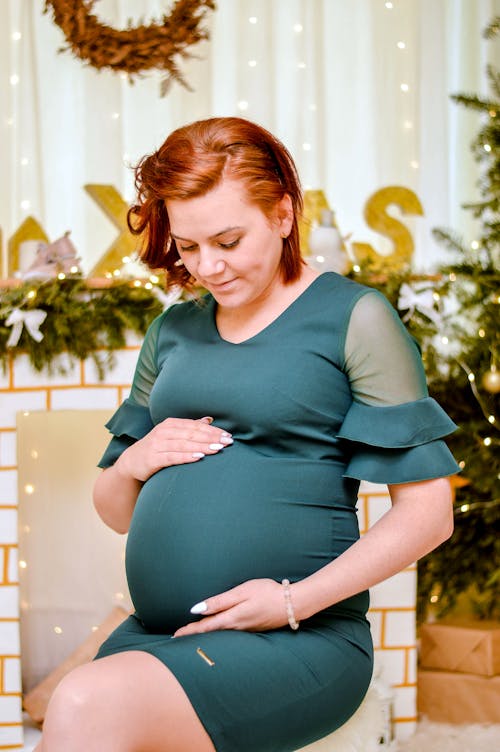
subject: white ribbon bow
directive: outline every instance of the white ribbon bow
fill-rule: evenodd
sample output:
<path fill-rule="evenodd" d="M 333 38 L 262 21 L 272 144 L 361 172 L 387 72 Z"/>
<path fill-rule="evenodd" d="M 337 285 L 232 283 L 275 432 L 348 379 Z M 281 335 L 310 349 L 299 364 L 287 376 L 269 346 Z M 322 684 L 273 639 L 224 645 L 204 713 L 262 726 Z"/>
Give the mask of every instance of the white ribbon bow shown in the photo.
<path fill-rule="evenodd" d="M 17 345 L 21 336 L 22 330 L 24 325 L 30 335 L 36 342 L 40 342 L 44 336 L 39 330 L 47 315 L 47 312 L 40 309 L 25 311 L 16 308 L 12 310 L 5 323 L 8 326 L 13 326 L 12 331 L 7 342 L 7 347 L 13 347 Z"/>
<path fill-rule="evenodd" d="M 438 329 L 441 324 L 442 320 L 439 312 L 434 309 L 434 292 L 432 288 L 427 287 L 424 289 L 415 289 L 406 283 L 403 283 L 400 288 L 400 293 L 398 303 L 398 309 L 408 311 L 403 318 L 403 322 L 409 320 L 416 310 L 417 310 L 433 322 Z"/>

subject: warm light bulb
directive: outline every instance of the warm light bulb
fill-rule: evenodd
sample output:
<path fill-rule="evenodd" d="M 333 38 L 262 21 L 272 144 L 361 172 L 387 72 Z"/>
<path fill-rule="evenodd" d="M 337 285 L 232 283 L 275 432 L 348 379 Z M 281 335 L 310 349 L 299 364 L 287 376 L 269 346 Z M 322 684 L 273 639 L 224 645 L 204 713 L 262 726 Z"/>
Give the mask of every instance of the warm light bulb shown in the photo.
<path fill-rule="evenodd" d="M 490 446 L 492 442 L 492 441 L 491 437 L 487 437 L 483 440 L 483 444 L 486 446 Z"/>
<path fill-rule="evenodd" d="M 142 286 L 142 282 L 140 280 L 136 279 L 133 284 L 135 288 L 136 287 L 140 287 Z"/>
<path fill-rule="evenodd" d="M 441 342 L 444 344 L 448 344 L 449 342 L 449 341 L 448 337 L 444 336 L 441 338 Z"/>
<path fill-rule="evenodd" d="M 479 248 L 479 242 L 476 240 L 475 240 L 471 242 L 471 249 L 476 250 Z"/>
<path fill-rule="evenodd" d="M 129 264 L 131 261 L 130 257 L 126 256 L 122 257 L 122 263 L 125 264 Z"/>
<path fill-rule="evenodd" d="M 459 467 L 462 469 L 464 469 L 466 464 L 464 460 L 462 460 L 458 462 Z"/>
<path fill-rule="evenodd" d="M 30 299 L 32 299 L 36 296 L 36 292 L 35 290 L 31 290 L 27 293 L 27 297 Z M 27 414 L 29 414 L 28 412 Z"/>
<path fill-rule="evenodd" d="M 11 38 L 14 41 L 19 41 L 22 37 L 22 36 L 21 32 L 17 31 L 16 31 L 12 33 Z"/>
<path fill-rule="evenodd" d="M 361 271 L 361 267 L 359 265 L 355 264 L 354 266 L 353 264 L 353 271 L 357 273 L 359 273 Z"/>
<path fill-rule="evenodd" d="M 438 602 L 439 598 L 440 597 L 436 595 L 432 595 L 430 598 L 430 602 L 433 603 L 434 603 Z"/>
<path fill-rule="evenodd" d="M 117 277 L 121 276 L 121 273 L 119 269 L 115 269 L 113 272 L 113 276 Z"/>
<path fill-rule="evenodd" d="M 159 281 L 159 277 L 155 275 L 150 275 L 150 280 L 153 284 L 157 284 Z"/>
<path fill-rule="evenodd" d="M 408 92 L 409 90 L 409 85 L 406 83 L 402 83 L 400 87 L 403 92 Z"/>
<path fill-rule="evenodd" d="M 491 146 L 488 144 L 484 144 L 483 148 L 484 150 L 485 151 L 489 153 L 490 151 L 491 153 Z"/>
<path fill-rule="evenodd" d="M 440 300 L 440 296 L 438 292 L 436 291 L 433 292 L 433 297 L 434 301 L 438 302 Z"/>
<path fill-rule="evenodd" d="M 79 270 L 78 266 L 73 266 L 70 268 L 70 272 L 74 274 L 76 274 Z"/>
<path fill-rule="evenodd" d="M 248 109 L 249 105 L 248 101 L 244 100 L 240 100 L 238 103 L 238 109 L 242 111 L 246 111 Z"/>
<path fill-rule="evenodd" d="M 27 562 L 24 560 L 20 560 L 19 563 L 19 568 L 24 569 L 28 568 L 27 567 Z"/>
<path fill-rule="evenodd" d="M 400 40 L 397 44 L 397 47 L 400 49 L 405 49 L 406 45 L 405 42 L 401 41 Z"/>
<path fill-rule="evenodd" d="M 63 632 L 62 628 L 59 626 L 54 626 L 54 632 L 59 635 L 60 634 L 64 633 Z"/>
<path fill-rule="evenodd" d="M 464 504 L 460 506 L 460 510 L 461 512 L 465 512 L 469 511 L 470 506 L 468 504 Z"/>
<path fill-rule="evenodd" d="M 146 289 L 151 290 L 153 288 L 153 284 L 150 282 L 146 282 L 144 286 L 145 288 Z"/>
<path fill-rule="evenodd" d="M 60 272 L 59 274 L 58 272 L 57 278 L 60 280 L 64 280 L 66 278 L 66 274 L 62 272 Z"/>
<path fill-rule="evenodd" d="M 453 282 L 456 281 L 456 274 L 452 272 L 449 275 L 449 281 Z"/>
<path fill-rule="evenodd" d="M 468 375 L 468 379 L 470 382 L 474 382 L 475 381 L 475 377 L 474 373 L 469 373 Z"/>
<path fill-rule="evenodd" d="M 35 489 L 34 485 L 32 484 L 27 484 L 24 486 L 24 490 L 26 494 L 31 495 L 34 493 Z"/>
<path fill-rule="evenodd" d="M 483 338 L 487 335 L 486 334 L 485 330 L 481 328 L 478 332 L 478 336 L 481 338 Z"/>
<path fill-rule="evenodd" d="M 494 415 L 489 415 L 488 417 L 488 421 L 492 424 L 494 424 L 496 420 Z"/>

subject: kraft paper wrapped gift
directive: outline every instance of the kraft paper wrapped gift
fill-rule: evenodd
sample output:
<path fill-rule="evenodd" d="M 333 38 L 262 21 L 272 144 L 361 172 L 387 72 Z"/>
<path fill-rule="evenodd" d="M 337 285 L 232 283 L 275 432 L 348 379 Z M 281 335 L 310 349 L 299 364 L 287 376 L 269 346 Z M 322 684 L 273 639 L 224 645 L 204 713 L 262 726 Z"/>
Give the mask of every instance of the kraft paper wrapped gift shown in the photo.
<path fill-rule="evenodd" d="M 424 670 L 419 670 L 417 680 L 417 710 L 421 716 L 426 716 L 429 720 L 441 723 L 461 724 L 474 723 L 500 723 L 500 676 L 489 677 L 455 672 Z"/>
<path fill-rule="evenodd" d="M 422 668 L 461 672 L 486 676 L 493 676 L 500 673 L 500 623 L 495 621 L 444 621 L 431 624 L 423 624 L 420 629 L 420 648 L 419 663 Z"/>

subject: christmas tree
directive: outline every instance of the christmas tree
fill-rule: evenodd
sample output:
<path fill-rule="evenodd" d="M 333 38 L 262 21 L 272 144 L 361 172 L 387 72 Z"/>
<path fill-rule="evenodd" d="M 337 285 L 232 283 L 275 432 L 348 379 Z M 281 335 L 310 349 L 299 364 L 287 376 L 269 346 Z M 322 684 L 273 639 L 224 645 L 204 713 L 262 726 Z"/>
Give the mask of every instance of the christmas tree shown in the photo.
<path fill-rule="evenodd" d="M 460 105 L 478 112 L 480 116 L 480 129 L 472 144 L 472 152 L 479 165 L 480 176 L 478 182 L 480 200 L 463 206 L 477 219 L 480 229 L 479 237 L 468 243 L 451 230 L 435 229 L 433 235 L 449 249 L 451 262 L 441 268 L 434 296 L 441 315 L 439 334 L 424 339 L 424 351 L 431 392 L 461 429 L 447 442 L 464 471 L 455 498 L 455 531 L 452 538 L 418 564 L 420 618 L 425 618 L 430 601 L 438 614 L 447 613 L 461 601 L 479 617 L 490 618 L 500 616 L 500 564 L 499 507 L 500 454 L 499 450 L 500 334 L 499 328 L 500 294 L 500 73 L 488 65 L 487 72 L 490 94 L 486 97 L 463 94 L 452 95 L 452 99 Z M 498 42 L 500 31 L 500 17 L 496 17 L 484 32 L 485 38 Z M 413 328 L 419 330 L 419 323 L 415 320 Z"/>
<path fill-rule="evenodd" d="M 482 618 L 500 618 L 500 493 L 499 411 L 500 375 L 500 333 L 499 329 L 500 297 L 500 74 L 491 65 L 486 70 L 491 94 L 486 98 L 463 93 L 451 97 L 459 105 L 478 111 L 480 118 L 480 129 L 472 144 L 473 155 L 479 164 L 479 201 L 462 206 L 472 213 L 480 229 L 476 239 L 467 241 L 453 230 L 435 229 L 434 236 L 447 247 L 450 261 L 431 276 L 417 276 L 405 268 L 399 274 L 379 275 L 368 264 L 351 276 L 382 291 L 399 311 L 409 331 L 421 345 L 431 396 L 437 400 L 460 428 L 446 440 L 463 471 L 452 479 L 454 490 L 455 531 L 453 537 L 419 562 L 417 612 L 419 621 L 451 613 L 455 608 Z M 490 40 L 500 36 L 499 16 L 485 29 L 484 36 Z"/>

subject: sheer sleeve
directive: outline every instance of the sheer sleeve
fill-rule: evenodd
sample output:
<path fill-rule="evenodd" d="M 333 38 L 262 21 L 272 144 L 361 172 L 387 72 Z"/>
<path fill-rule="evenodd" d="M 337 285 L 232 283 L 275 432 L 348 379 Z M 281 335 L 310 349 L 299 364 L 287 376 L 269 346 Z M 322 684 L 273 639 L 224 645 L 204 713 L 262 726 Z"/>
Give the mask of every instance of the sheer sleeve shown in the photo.
<path fill-rule="evenodd" d="M 141 348 L 133 379 L 130 395 L 122 404 L 107 423 L 106 427 L 113 435 L 98 465 L 102 469 L 114 464 L 123 451 L 136 441 L 144 436 L 154 427 L 149 410 L 149 396 L 157 375 L 156 355 L 159 330 L 164 316 L 162 314 L 153 321 L 148 330 Z"/>
<path fill-rule="evenodd" d="M 428 396 L 425 375 L 418 346 L 408 333 L 397 313 L 378 291 L 371 291 L 360 298 L 354 306 L 347 329 L 344 347 L 344 369 L 348 376 L 353 396 L 353 402 L 345 417 L 338 436 L 349 443 L 350 459 L 345 476 L 380 483 L 402 483 L 428 479 L 454 474 L 460 470 L 442 439 L 457 428 L 435 400 Z"/>

